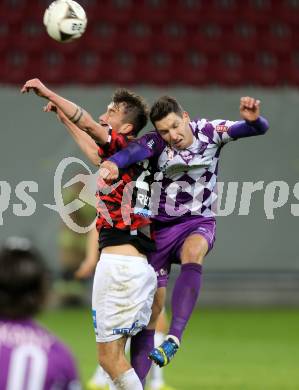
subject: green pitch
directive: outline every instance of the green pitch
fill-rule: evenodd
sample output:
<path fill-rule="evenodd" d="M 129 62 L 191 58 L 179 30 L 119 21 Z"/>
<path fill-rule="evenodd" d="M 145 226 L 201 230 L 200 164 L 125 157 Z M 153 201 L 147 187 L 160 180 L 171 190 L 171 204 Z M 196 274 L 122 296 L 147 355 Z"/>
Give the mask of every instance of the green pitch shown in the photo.
<path fill-rule="evenodd" d="M 185 333 L 182 345 L 176 357 L 165 370 L 167 382 L 178 390 L 299 390 L 299 311 L 290 309 L 241 310 L 233 309 L 222 310 L 212 309 L 202 309 L 194 314 Z M 86 310 L 60 310 L 46 313 L 39 318 L 40 322 L 49 329 L 53 331 L 70 346 L 77 359 L 83 383 L 89 378 L 96 366 L 96 357 L 94 337 L 90 312 Z"/>

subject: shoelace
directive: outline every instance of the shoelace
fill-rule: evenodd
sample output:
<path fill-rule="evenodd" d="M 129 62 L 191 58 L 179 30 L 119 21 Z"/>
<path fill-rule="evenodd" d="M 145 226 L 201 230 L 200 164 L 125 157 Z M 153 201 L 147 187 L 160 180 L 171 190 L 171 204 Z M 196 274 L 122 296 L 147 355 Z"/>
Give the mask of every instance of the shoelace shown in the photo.
<path fill-rule="evenodd" d="M 167 340 L 163 342 L 162 347 L 166 354 L 171 356 L 169 357 L 171 357 L 175 354 L 178 348 L 176 344 L 172 341 L 171 340 Z"/>

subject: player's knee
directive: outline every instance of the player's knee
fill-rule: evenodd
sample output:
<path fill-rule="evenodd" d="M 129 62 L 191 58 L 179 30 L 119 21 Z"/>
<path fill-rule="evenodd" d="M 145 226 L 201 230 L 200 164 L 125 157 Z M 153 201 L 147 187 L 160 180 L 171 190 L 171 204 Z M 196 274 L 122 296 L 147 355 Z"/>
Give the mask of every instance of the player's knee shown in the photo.
<path fill-rule="evenodd" d="M 208 251 L 208 243 L 206 239 L 198 235 L 196 237 L 195 235 L 188 238 L 187 239 L 184 244 L 182 249 L 181 256 L 181 260 L 182 264 L 193 263 L 195 263 L 202 264 L 204 257 Z"/>
<path fill-rule="evenodd" d="M 101 354 L 98 360 L 99 364 L 110 377 L 114 377 L 115 367 L 119 365 L 119 361 L 118 356 L 114 356 L 110 354 Z"/>
<path fill-rule="evenodd" d="M 186 246 L 182 252 L 181 256 L 181 260 L 182 264 L 192 263 L 196 263 L 201 264 L 207 251 L 205 247 L 206 246 L 201 246 L 195 247 L 197 246 L 189 245 L 191 246 Z"/>

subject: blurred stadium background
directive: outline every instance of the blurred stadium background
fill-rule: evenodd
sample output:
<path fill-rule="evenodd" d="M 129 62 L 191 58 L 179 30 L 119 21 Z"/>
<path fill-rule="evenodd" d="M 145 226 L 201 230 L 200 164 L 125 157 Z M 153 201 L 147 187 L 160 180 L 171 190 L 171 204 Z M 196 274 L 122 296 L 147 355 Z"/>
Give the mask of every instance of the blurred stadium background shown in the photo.
<path fill-rule="evenodd" d="M 202 318 L 197 312 L 186 335 L 192 354 L 187 349 L 175 367 L 168 370 L 170 381 L 178 390 L 221 389 L 255 390 L 260 389 L 294 390 L 299 388 L 299 379 L 295 374 L 294 361 L 298 360 L 298 328 L 299 282 L 298 211 L 299 195 L 298 187 L 299 165 L 298 145 L 299 25 L 299 0 L 81 0 L 80 4 L 85 8 L 89 22 L 85 35 L 75 43 L 60 44 L 48 38 L 42 23 L 43 13 L 50 1 L 34 0 L 0 0 L 0 93 L 2 138 L 0 154 L 1 207 L 0 230 L 1 241 L 13 234 L 29 236 L 41 250 L 53 270 L 59 271 L 57 242 L 61 224 L 60 216 L 43 205 L 54 203 L 54 174 L 59 163 L 64 157 L 75 156 L 85 160 L 68 134 L 51 114 L 42 113 L 42 102 L 33 95 L 24 97 L 19 94 L 19 88 L 29 78 L 37 77 L 66 97 L 79 103 L 95 116 L 103 112 L 115 87 L 128 86 L 144 96 L 150 103 L 159 95 L 167 93 L 178 98 L 191 115 L 209 118 L 239 119 L 238 107 L 240 96 L 252 95 L 262 100 L 262 115 L 269 119 L 271 129 L 265 137 L 240 141 L 229 145 L 223 150 L 219 180 L 224 183 L 223 210 L 232 195 L 226 198 L 228 182 L 238 182 L 236 205 L 231 214 L 218 217 L 218 236 L 214 250 L 206 261 L 204 285 L 199 305 L 205 307 Z M 83 368 L 83 376 L 87 377 L 94 368 L 85 365 L 82 350 L 89 345 L 93 356 L 93 343 L 85 343 L 80 352 L 74 344 L 76 337 L 68 340 L 70 327 L 76 334 L 78 320 L 72 316 L 68 324 L 60 319 L 67 314 L 61 311 L 45 317 L 44 321 L 72 344 Z M 36 202 L 36 209 L 27 216 L 15 216 L 17 208 L 27 208 L 18 197 L 17 185 L 24 180 L 37 182 L 36 192 L 30 194 Z M 242 215 L 242 186 L 244 182 L 261 183 L 262 189 L 253 193 L 248 215 Z M 268 219 L 265 210 L 271 203 L 270 189 L 274 189 L 273 202 L 281 205 L 273 210 L 274 218 Z M 203 345 L 205 358 L 198 361 L 204 372 L 209 372 L 209 380 L 197 371 L 196 361 Z M 84 316 L 89 337 L 93 340 L 91 322 L 85 310 L 76 315 Z M 63 183 L 75 175 L 78 166 L 68 167 Z M 182 379 L 170 380 L 178 374 L 193 379 L 184 385 Z M 9 187 L 11 191 L 9 203 L 6 208 L 3 196 Z M 229 350 L 236 354 L 226 372 Z M 208 330 L 219 325 L 217 337 Z M 238 367 L 238 361 L 243 361 L 249 372 Z M 264 378 L 264 382 L 251 381 L 252 376 Z M 254 364 L 255 358 L 264 351 L 264 356 Z M 195 331 L 201 340 L 194 345 Z M 218 350 L 220 340 L 229 341 Z M 179 373 L 182 366 L 187 366 L 187 372 Z M 241 379 L 242 373 L 247 374 L 248 381 Z M 284 374 L 279 376 L 279 366 Z"/>

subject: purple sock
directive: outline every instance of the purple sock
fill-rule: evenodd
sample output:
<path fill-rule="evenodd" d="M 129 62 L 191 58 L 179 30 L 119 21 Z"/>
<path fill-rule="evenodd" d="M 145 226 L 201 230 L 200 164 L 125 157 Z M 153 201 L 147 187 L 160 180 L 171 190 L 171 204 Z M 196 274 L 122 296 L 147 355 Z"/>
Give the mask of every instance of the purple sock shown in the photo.
<path fill-rule="evenodd" d="M 202 267 L 200 264 L 194 263 L 189 263 L 181 265 L 181 272 L 177 279 L 173 290 L 171 302 L 172 314 L 172 319 L 170 327 L 169 334 L 176 336 L 180 341 L 183 332 L 192 313 L 199 295 L 200 290 Z"/>
<path fill-rule="evenodd" d="M 131 364 L 144 387 L 146 377 L 151 367 L 152 362 L 148 357 L 149 353 L 154 347 L 154 336 L 155 330 L 144 329 L 136 335 L 131 338 L 130 354 L 131 356 Z"/>

